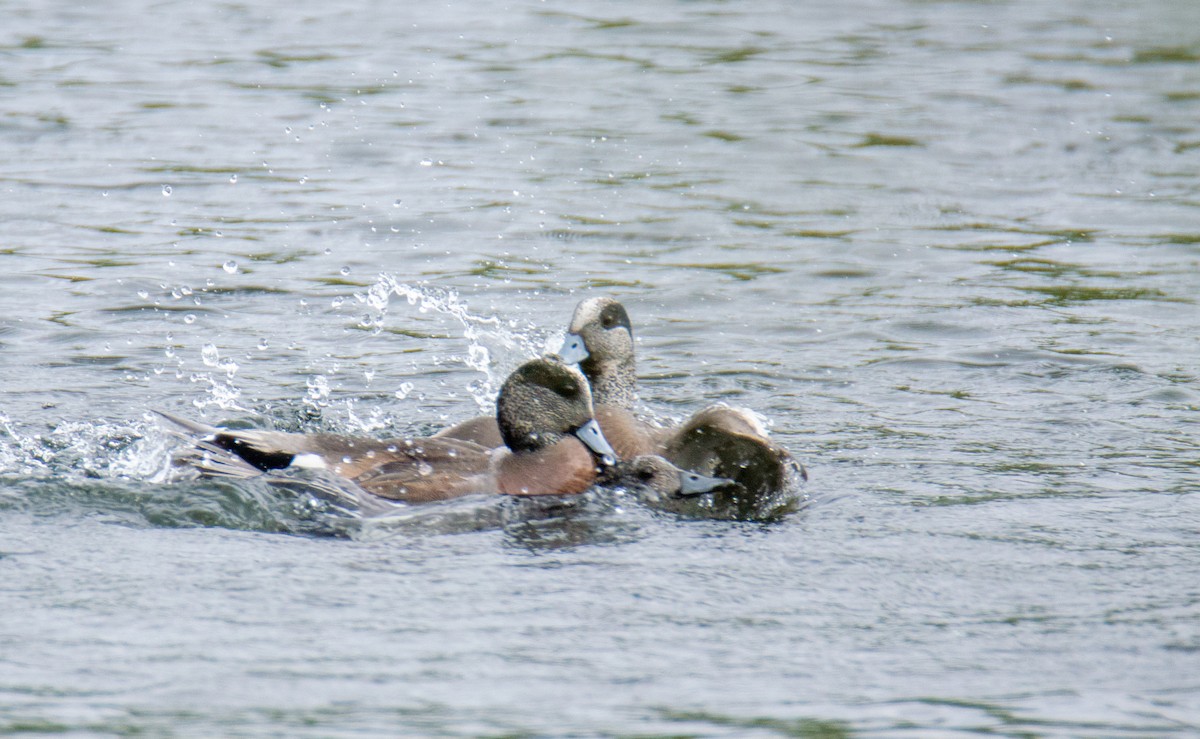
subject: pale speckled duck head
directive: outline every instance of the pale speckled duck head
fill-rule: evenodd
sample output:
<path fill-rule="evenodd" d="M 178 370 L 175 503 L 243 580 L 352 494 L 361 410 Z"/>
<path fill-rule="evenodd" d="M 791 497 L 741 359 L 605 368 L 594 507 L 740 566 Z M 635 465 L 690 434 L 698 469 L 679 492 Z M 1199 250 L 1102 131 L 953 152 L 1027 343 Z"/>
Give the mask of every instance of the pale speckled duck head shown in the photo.
<path fill-rule="evenodd" d="M 586 379 L 579 371 L 552 355 L 528 361 L 512 372 L 501 387 L 497 403 L 497 419 L 505 445 L 516 454 L 534 452 L 552 446 L 570 435 L 576 436 L 593 452 L 605 467 L 616 463 L 616 455 L 604 437 L 595 419 L 591 393 Z"/>
<path fill-rule="evenodd" d="M 577 363 L 590 382 L 595 402 L 599 404 L 631 408 L 636 398 L 636 382 L 633 333 L 628 313 L 621 303 L 609 297 L 595 297 L 582 300 L 576 308 L 559 354 L 567 363 Z"/>
<path fill-rule="evenodd" d="M 679 468 L 661 456 L 653 455 L 642 455 L 621 462 L 606 472 L 601 480 L 602 484 L 633 486 L 643 490 L 651 501 L 691 498 L 718 492 L 735 492 L 741 489 L 739 484 L 729 479 L 704 475 Z"/>

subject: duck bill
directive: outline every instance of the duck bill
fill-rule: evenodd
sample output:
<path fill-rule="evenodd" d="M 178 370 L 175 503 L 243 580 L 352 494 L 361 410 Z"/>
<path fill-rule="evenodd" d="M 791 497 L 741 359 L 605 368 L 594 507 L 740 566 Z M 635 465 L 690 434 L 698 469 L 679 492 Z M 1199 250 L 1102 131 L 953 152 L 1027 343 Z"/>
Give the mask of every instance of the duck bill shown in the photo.
<path fill-rule="evenodd" d="M 705 476 L 693 472 L 681 471 L 680 476 L 680 488 L 675 497 L 682 498 L 689 498 L 711 493 L 722 492 L 734 492 L 742 490 L 742 486 L 735 481 L 725 478 Z"/>
<path fill-rule="evenodd" d="M 601 464 L 606 467 L 612 467 L 617 462 L 617 455 L 603 434 L 598 423 L 595 419 L 591 419 L 580 427 L 574 432 L 576 437 L 580 439 L 600 460 Z"/>
<path fill-rule="evenodd" d="M 585 360 L 590 356 L 583 339 L 579 334 L 573 333 L 567 333 L 564 339 L 563 343 L 558 352 L 559 356 L 565 364 L 578 364 Z"/>

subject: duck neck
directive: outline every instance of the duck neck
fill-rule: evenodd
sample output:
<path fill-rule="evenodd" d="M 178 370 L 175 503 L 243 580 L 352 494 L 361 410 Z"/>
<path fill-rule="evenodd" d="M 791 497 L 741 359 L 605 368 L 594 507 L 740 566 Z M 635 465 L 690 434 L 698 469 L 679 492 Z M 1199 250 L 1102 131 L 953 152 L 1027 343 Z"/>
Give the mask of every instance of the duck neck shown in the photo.
<path fill-rule="evenodd" d="M 636 400 L 636 376 L 634 362 L 631 358 L 625 361 L 597 361 L 590 358 L 579 365 L 590 382 L 594 404 L 614 406 L 632 410 Z"/>

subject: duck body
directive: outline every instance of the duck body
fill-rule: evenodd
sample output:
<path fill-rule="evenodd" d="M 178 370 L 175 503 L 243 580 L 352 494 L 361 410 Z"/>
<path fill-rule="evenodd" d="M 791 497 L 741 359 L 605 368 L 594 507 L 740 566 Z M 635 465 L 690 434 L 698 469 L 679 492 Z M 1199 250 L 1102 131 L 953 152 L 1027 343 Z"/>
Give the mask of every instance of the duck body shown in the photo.
<path fill-rule="evenodd" d="M 491 416 L 478 416 L 443 429 L 434 434 L 432 438 L 441 438 L 456 439 L 471 442 L 489 448 L 496 448 L 504 445 L 503 439 L 497 419 Z"/>
<path fill-rule="evenodd" d="M 767 431 L 751 411 L 722 404 L 706 407 L 675 428 L 656 427 L 635 415 L 636 383 L 633 333 L 626 309 L 618 302 L 605 296 L 580 301 L 573 315 L 560 354 L 565 361 L 577 363 L 591 384 L 597 421 L 621 459 L 641 455 L 660 455 L 681 468 L 705 475 L 733 479 L 749 494 L 767 494 L 785 490 L 808 478 L 807 473 L 788 451 L 770 439 Z"/>
<path fill-rule="evenodd" d="M 497 421 L 505 446 L 494 449 L 462 439 L 439 437 L 400 438 L 379 440 L 321 433 L 300 434 L 263 430 L 238 430 L 207 426 L 166 414 L 161 415 L 200 437 L 182 458 L 182 462 L 210 476 L 246 476 L 295 468 L 323 471 L 375 498 L 408 503 L 424 503 L 476 493 L 516 495 L 564 495 L 581 493 L 593 484 L 600 468 L 614 464 L 615 456 L 594 419 L 590 391 L 580 372 L 552 358 L 543 358 L 524 363 L 505 381 L 497 402 Z"/>

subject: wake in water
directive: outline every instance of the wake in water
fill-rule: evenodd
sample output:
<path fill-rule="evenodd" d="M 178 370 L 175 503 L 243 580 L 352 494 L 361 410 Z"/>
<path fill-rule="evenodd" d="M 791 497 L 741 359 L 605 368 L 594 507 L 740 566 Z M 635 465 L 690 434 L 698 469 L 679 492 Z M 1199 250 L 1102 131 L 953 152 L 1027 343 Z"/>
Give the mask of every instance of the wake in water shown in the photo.
<path fill-rule="evenodd" d="M 170 462 L 183 443 L 147 411 L 136 418 L 112 422 L 65 421 L 44 432 L 22 428 L 0 413 L 0 500 L 4 505 L 37 508 L 79 504 L 158 525 L 210 525 L 261 530 L 362 535 L 366 532 L 492 528 L 528 514 L 528 504 L 473 496 L 461 501 L 423 506 L 387 505 L 361 507 L 345 503 L 349 498 L 328 495 L 329 481 L 313 479 L 311 473 L 246 474 L 235 480 L 204 480 Z M 523 360 L 558 349 L 564 332 L 475 312 L 454 290 L 407 284 L 384 273 L 366 290 L 350 297 L 365 308 L 358 325 L 379 335 L 386 331 L 397 297 L 420 314 L 435 314 L 449 319 L 466 343 L 465 354 L 444 356 L 440 361 L 465 367 L 477 375 L 464 388 L 482 414 L 492 415 L 500 382 Z M 237 384 L 238 364 L 208 341 L 200 354 L 207 371 L 180 376 L 199 389 L 190 404 L 199 411 L 216 410 L 235 413 L 235 425 L 271 423 L 302 432 L 317 429 L 365 436 L 393 426 L 378 408 L 361 411 L 368 399 L 338 396 L 325 373 L 308 377 L 304 396 L 289 404 L 270 406 L 255 414 Z M 791 493 L 750 502 L 725 494 L 658 507 L 686 517 L 769 520 L 797 509 L 804 500 Z M 596 512 L 596 494 L 558 510 L 567 517 Z M 394 393 L 400 400 L 417 391 L 414 382 L 406 380 Z M 429 428 L 407 430 L 418 437 Z M 626 489 L 597 495 L 626 495 Z"/>

